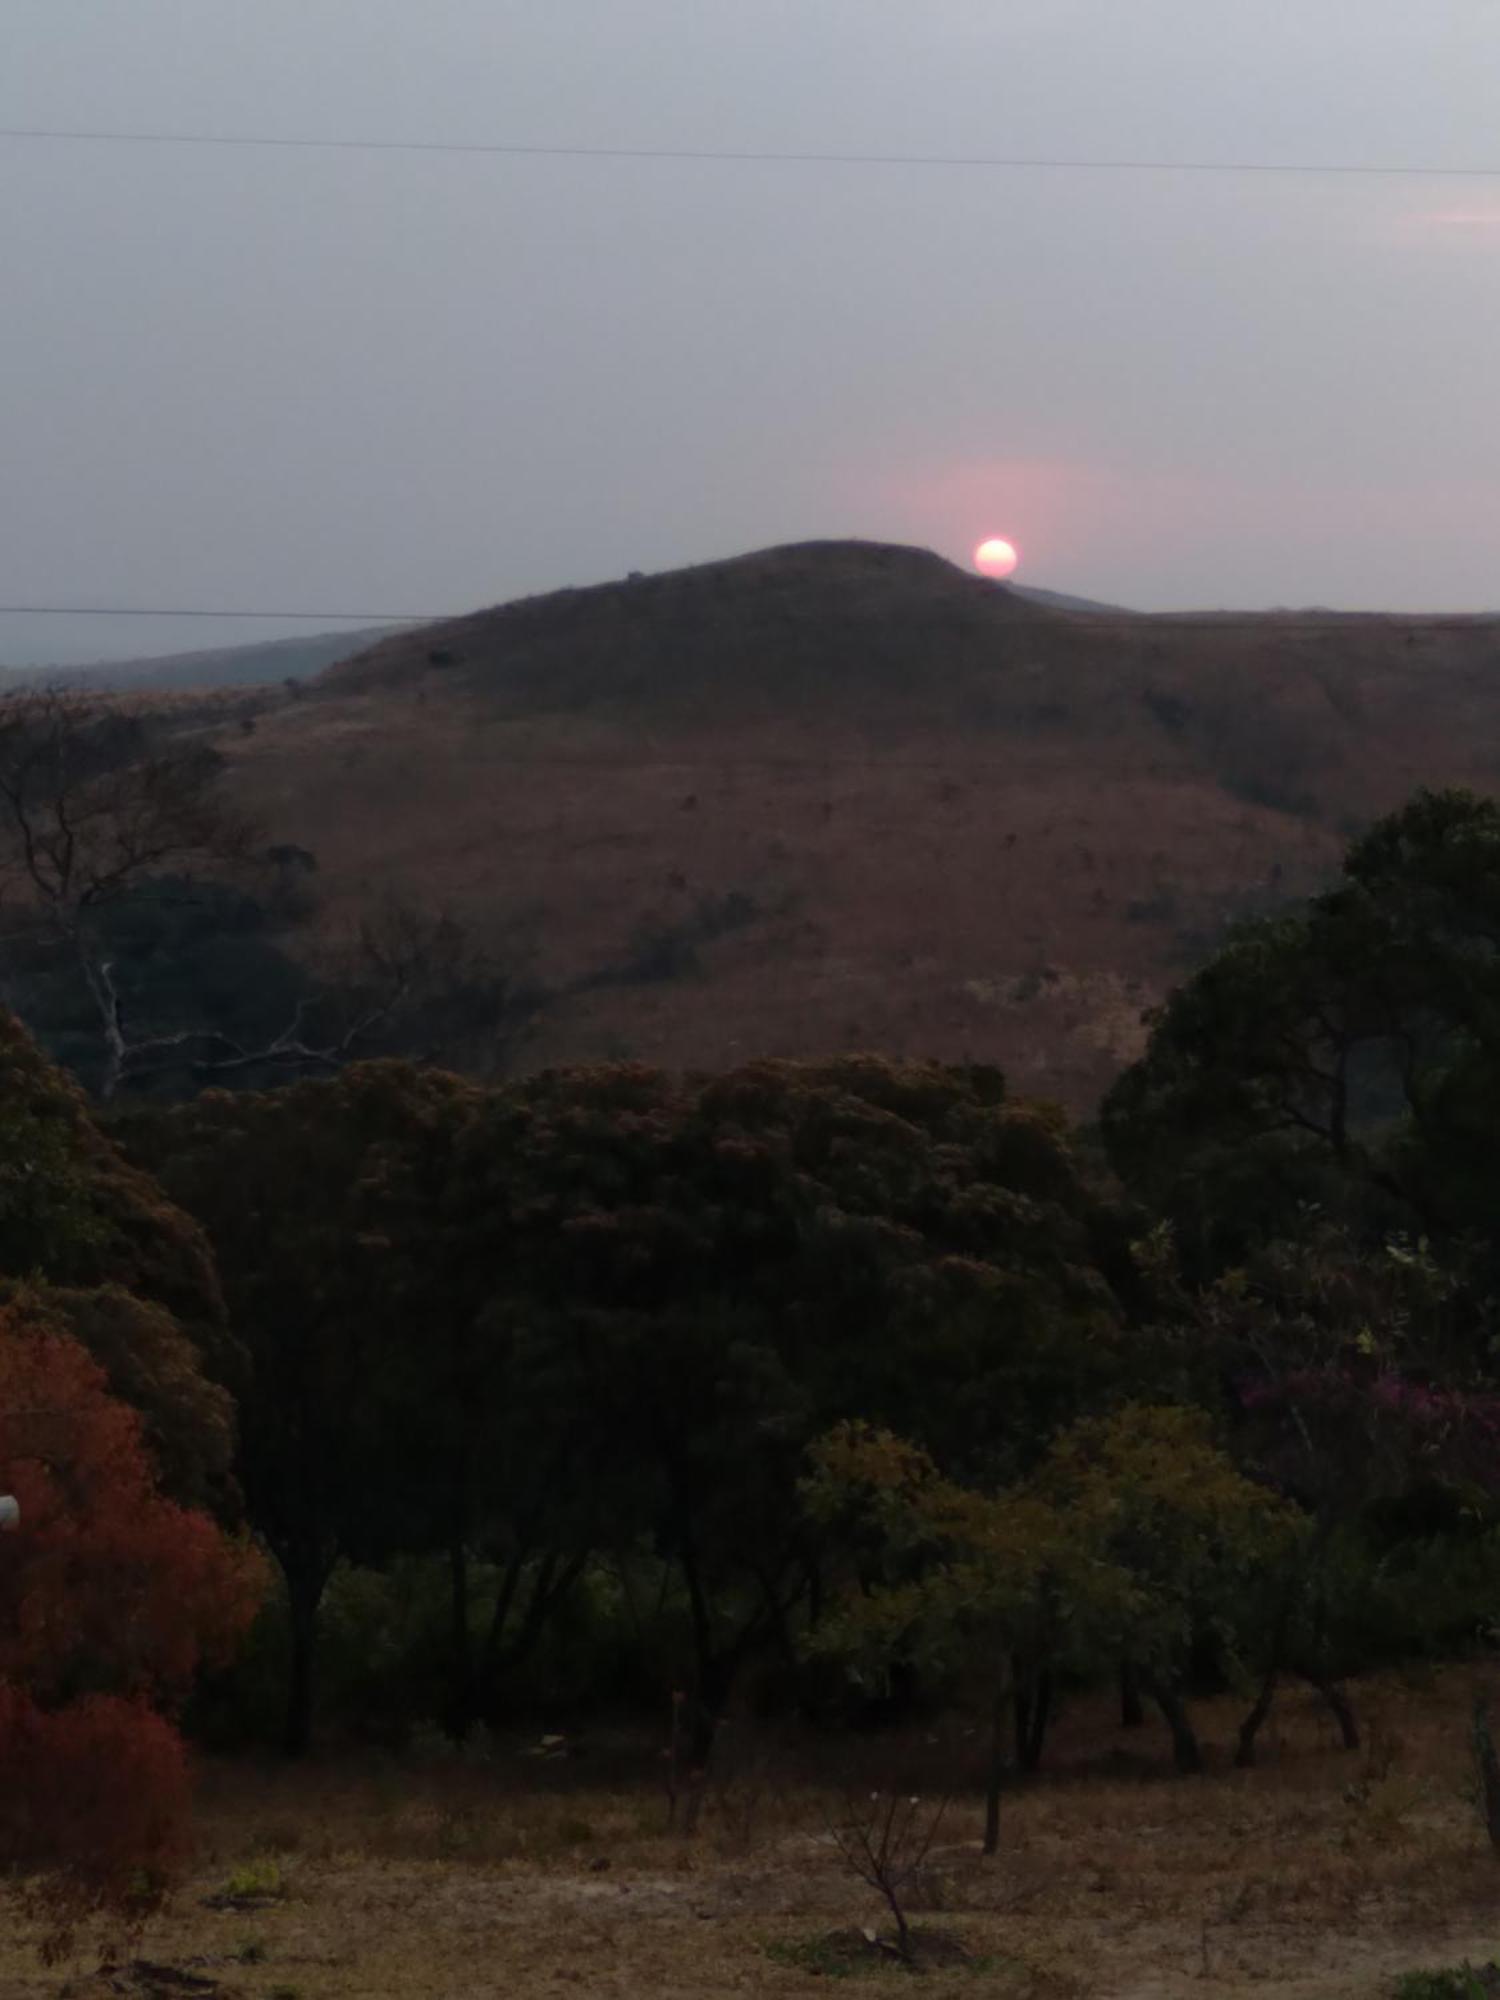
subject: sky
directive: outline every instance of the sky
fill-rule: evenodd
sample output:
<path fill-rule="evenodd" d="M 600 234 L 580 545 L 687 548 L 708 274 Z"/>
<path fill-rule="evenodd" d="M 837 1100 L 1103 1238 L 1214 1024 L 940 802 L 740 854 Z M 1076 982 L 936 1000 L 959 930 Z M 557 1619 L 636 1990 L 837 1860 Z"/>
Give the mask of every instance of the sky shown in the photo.
<path fill-rule="evenodd" d="M 439 613 L 808 538 L 854 536 L 927 545 L 960 562 L 990 533 L 1019 545 L 1022 581 L 1141 607 L 1500 608 L 1500 0 L 834 0 L 55 0 L 0 5 L 0 128 L 552 146 L 1495 168 L 1492 178 L 1344 177 L 485 156 L 0 139 L 0 603 Z M 316 626 L 0 616 L 0 662 L 77 659 L 228 643 Z"/>

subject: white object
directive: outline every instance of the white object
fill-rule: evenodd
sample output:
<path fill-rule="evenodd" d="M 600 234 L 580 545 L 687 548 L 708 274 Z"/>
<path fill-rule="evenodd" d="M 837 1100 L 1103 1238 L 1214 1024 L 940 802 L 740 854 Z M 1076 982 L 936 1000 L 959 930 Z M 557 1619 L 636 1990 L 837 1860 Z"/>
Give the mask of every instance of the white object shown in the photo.
<path fill-rule="evenodd" d="M 11 1495 L 0 1495 L 0 1531 L 12 1531 L 18 1529 L 20 1524 L 20 1509 L 18 1501 Z"/>

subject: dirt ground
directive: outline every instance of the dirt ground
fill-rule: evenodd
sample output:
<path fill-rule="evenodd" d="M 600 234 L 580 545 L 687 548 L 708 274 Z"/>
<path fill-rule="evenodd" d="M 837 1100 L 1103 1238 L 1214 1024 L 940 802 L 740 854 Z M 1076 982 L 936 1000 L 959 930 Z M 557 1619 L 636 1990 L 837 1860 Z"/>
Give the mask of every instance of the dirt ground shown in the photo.
<path fill-rule="evenodd" d="M 844 1786 L 931 1787 L 974 1774 L 979 1743 L 958 1721 L 928 1731 L 808 1746 L 732 1736 L 694 1836 L 668 1831 L 666 1799 L 639 1750 L 600 1739 L 558 1763 L 503 1743 L 474 1758 L 367 1758 L 294 1770 L 215 1762 L 201 1776 L 196 1867 L 171 1904 L 126 1955 L 175 1973 L 97 1975 L 98 1951 L 46 1970 L 16 1900 L 0 1901 L 0 1994 L 7 2000 L 90 2000 L 108 1993 L 219 1996 L 224 2000 L 496 2000 L 585 1993 L 631 2000 L 728 1994 L 816 1996 L 830 1981 L 808 1958 L 829 1933 L 882 1925 L 879 1903 L 842 1865 L 828 1829 Z M 929 2000 L 988 1993 L 1037 2000 L 1145 2000 L 1258 1994 L 1329 2000 L 1391 1994 L 1402 1972 L 1500 1955 L 1500 1871 L 1468 1793 L 1467 1715 L 1473 1677 L 1456 1669 L 1426 1679 L 1382 1680 L 1359 1690 L 1367 1747 L 1343 1753 L 1317 1705 L 1299 1695 L 1283 1701 L 1255 1772 L 1227 1768 L 1236 1703 L 1203 1706 L 1210 1769 L 1197 1780 L 1171 1776 L 1157 1729 L 1120 1733 L 1103 1703 L 1077 1703 L 1062 1716 L 1043 1776 L 1007 1800 L 1001 1855 L 981 1860 L 979 1797 L 966 1783 L 955 1793 L 911 1899 L 914 1921 L 957 1937 L 973 1958 L 921 1975 Z M 886 1992 L 912 1975 L 872 1963 L 869 1985 Z"/>

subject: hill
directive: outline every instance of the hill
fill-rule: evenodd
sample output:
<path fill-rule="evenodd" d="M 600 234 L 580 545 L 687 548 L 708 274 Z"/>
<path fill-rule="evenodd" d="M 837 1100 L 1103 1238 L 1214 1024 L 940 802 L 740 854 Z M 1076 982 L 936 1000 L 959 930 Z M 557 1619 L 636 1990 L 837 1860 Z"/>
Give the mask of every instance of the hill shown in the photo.
<path fill-rule="evenodd" d="M 387 628 L 375 627 L 343 632 L 305 635 L 244 645 L 70 666 L 0 669 L 0 685 L 37 685 L 104 690 L 190 690 L 259 685 L 304 679 L 369 648 Z"/>
<path fill-rule="evenodd" d="M 386 891 L 453 912 L 480 938 L 525 942 L 531 973 L 549 993 L 523 1051 L 526 1064 L 627 1057 L 680 1066 L 863 1046 L 1001 1061 L 1022 1085 L 1085 1107 L 1142 1040 L 1141 1015 L 1242 915 L 1306 891 L 1331 871 L 1351 830 L 1425 782 L 1493 787 L 1500 776 L 1500 620 L 1385 616 L 1070 614 L 973 577 L 920 550 L 825 542 L 525 601 L 385 638 L 298 691 L 268 698 L 252 731 L 225 740 L 237 786 L 278 838 L 316 852 L 330 926 Z"/>
<path fill-rule="evenodd" d="M 1015 594 L 1023 599 L 1046 608 L 1084 613 L 1099 613 L 1124 616 L 1128 608 L 1036 586 L 1012 583 L 1007 587 Z"/>

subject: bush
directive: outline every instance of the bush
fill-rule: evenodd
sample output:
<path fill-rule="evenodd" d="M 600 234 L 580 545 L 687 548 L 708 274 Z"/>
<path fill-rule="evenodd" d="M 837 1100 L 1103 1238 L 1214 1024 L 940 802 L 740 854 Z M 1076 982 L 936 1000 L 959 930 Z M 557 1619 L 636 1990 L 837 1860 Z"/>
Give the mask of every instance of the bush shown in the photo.
<path fill-rule="evenodd" d="M 451 1703 L 451 1584 L 445 1558 L 406 1555 L 383 1570 L 341 1564 L 330 1579 L 320 1615 L 316 1694 L 320 1717 L 348 1738 L 396 1749 L 438 1732 Z M 686 1648 L 687 1614 L 672 1592 L 662 1598 L 659 1566 L 643 1560 L 633 1597 L 653 1608 L 649 1628 L 643 1630 L 616 1573 L 598 1566 L 586 1571 L 569 1597 L 559 1605 L 531 1655 L 509 1669 L 497 1691 L 501 1719 L 521 1726 L 622 1704 L 648 1709 L 659 1700 Z M 188 1717 L 195 1738 L 221 1750 L 277 1740 L 281 1731 L 291 1642 L 285 1590 L 280 1576 L 232 1667 L 201 1686 Z M 471 1570 L 472 1626 L 477 1650 L 500 1582 L 497 1568 L 477 1562 Z"/>
<path fill-rule="evenodd" d="M 1483 1968 L 1475 1968 L 1466 1964 L 1452 1969 L 1409 1973 L 1398 1981 L 1393 2000 L 1486 2000 L 1486 1996 L 1500 1995 L 1500 1966 L 1493 1963 Z"/>

